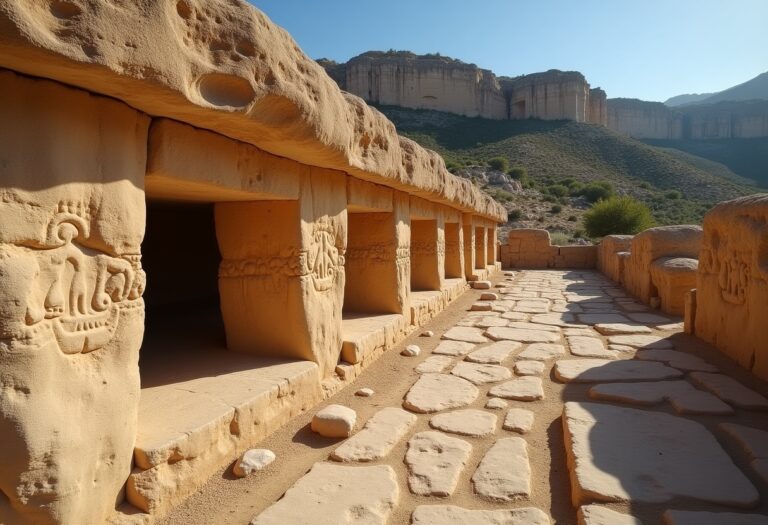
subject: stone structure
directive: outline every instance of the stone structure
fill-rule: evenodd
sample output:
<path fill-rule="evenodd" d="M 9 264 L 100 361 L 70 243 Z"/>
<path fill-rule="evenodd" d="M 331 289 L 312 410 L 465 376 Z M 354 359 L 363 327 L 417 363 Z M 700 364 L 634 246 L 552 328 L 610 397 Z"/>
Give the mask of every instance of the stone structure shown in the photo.
<path fill-rule="evenodd" d="M 763 379 L 768 380 L 768 346 L 765 335 L 768 324 L 768 195 L 760 194 L 741 198 L 719 204 L 705 216 L 703 241 L 694 304 L 695 308 L 687 319 L 689 332 L 713 344 L 744 367 Z"/>
<path fill-rule="evenodd" d="M 595 268 L 597 259 L 597 247 L 593 245 L 575 246 L 552 246 L 549 231 L 541 229 L 514 229 L 509 231 L 507 243 L 500 247 L 501 262 L 503 268 Z"/>
<path fill-rule="evenodd" d="M 288 34 L 244 2 L 186 0 L 128 3 L 58 1 L 39 5 L 1 0 L 0 17 L 0 167 L 0 429 L 0 523 L 98 524 L 122 519 L 115 509 L 124 499 L 155 518 L 163 515 L 215 472 L 294 415 L 309 408 L 465 289 L 467 279 L 485 278 L 496 266 L 496 223 L 506 220 L 505 209 L 467 182 L 448 174 L 440 157 L 397 135 L 393 124 L 354 95 L 342 93 L 318 65 L 303 54 Z"/>
<path fill-rule="evenodd" d="M 510 119 L 536 118 L 546 120 L 573 120 L 579 122 L 589 122 L 602 123 L 603 112 L 601 108 L 605 101 L 603 90 L 590 90 L 590 86 L 582 74 L 574 71 L 550 70 L 546 72 L 530 74 L 510 79 L 502 79 L 501 84 L 508 102 L 508 114 Z M 594 103 L 590 98 L 594 91 Z M 593 117 L 599 120 L 592 120 Z"/>
<path fill-rule="evenodd" d="M 597 269 L 615 282 L 621 284 L 626 257 L 618 254 L 628 254 L 629 252 L 632 239 L 632 235 L 608 235 L 603 238 L 598 246 L 597 263 Z"/>

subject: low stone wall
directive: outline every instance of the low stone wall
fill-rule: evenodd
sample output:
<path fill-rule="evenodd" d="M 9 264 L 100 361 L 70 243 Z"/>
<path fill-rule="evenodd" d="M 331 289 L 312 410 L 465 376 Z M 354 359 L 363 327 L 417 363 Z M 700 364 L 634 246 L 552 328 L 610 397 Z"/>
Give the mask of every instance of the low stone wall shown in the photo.
<path fill-rule="evenodd" d="M 503 268 L 526 268 L 535 269 L 558 268 L 586 269 L 595 268 L 597 261 L 597 247 L 593 245 L 577 246 L 552 246 L 549 231 L 541 229 L 516 229 L 509 232 L 506 244 L 500 245 L 500 257 Z"/>
<path fill-rule="evenodd" d="M 692 299 L 686 326 L 687 331 L 712 344 L 759 377 L 768 381 L 768 243 L 768 193 L 746 197 L 719 204 L 705 216 L 701 256 L 695 295 Z"/>
<path fill-rule="evenodd" d="M 618 254 L 629 252 L 631 241 L 634 236 L 628 235 L 608 235 L 603 238 L 597 248 L 597 269 L 615 282 L 621 283 L 623 271 L 623 265 L 625 258 Z"/>

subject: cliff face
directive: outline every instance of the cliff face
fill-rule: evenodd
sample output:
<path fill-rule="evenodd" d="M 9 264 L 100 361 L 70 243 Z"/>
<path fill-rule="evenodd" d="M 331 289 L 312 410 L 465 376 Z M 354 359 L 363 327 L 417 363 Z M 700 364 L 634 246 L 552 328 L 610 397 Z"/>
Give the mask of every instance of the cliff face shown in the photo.
<path fill-rule="evenodd" d="M 501 83 L 509 104 L 509 114 L 511 119 L 537 118 L 545 120 L 573 120 L 579 122 L 590 122 L 590 113 L 589 105 L 590 87 L 583 75 L 578 72 L 564 72 L 557 70 L 551 70 L 543 73 L 537 73 L 506 80 Z"/>
<path fill-rule="evenodd" d="M 607 95 L 605 91 L 599 88 L 594 88 L 589 90 L 589 112 L 588 121 L 599 125 L 608 126 L 608 120 Z"/>
<path fill-rule="evenodd" d="M 607 124 L 609 128 L 615 131 L 635 138 L 662 139 L 677 139 L 682 138 L 682 115 L 677 111 L 671 109 L 659 102 L 648 102 L 635 99 L 616 98 L 607 100 Z"/>

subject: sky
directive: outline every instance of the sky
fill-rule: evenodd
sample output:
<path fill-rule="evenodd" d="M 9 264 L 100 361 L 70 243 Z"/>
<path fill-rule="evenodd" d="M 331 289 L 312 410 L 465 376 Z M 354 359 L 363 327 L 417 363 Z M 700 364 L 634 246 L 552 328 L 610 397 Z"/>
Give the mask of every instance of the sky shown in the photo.
<path fill-rule="evenodd" d="M 716 92 L 746 81 L 768 70 L 768 0 L 376 0 L 249 0 L 290 33 L 307 55 L 315 59 L 328 58 L 341 62 L 368 50 L 408 50 L 421 54 L 438 52 L 491 70 L 498 75 L 514 76 L 553 69 L 581 71 L 592 86 L 605 88 L 609 97 L 626 97 L 658 101 L 683 93 Z"/>

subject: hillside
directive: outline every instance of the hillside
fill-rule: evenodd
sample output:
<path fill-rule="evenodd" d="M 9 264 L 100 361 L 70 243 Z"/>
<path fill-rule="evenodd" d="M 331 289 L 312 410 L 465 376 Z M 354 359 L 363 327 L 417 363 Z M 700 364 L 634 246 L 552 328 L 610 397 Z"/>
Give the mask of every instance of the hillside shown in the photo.
<path fill-rule="evenodd" d="M 570 121 L 519 120 L 501 121 L 464 117 L 440 112 L 389 107 L 379 107 L 394 122 L 401 133 L 442 154 L 448 165 L 456 170 L 464 166 L 485 164 L 489 159 L 500 156 L 508 159 L 510 165 L 525 167 L 533 182 L 533 192 L 511 193 L 492 186 L 486 188 L 511 209 L 518 208 L 525 212 L 533 201 L 553 203 L 548 187 L 561 183 L 608 181 L 615 187 L 617 193 L 633 195 L 649 204 L 659 224 L 698 222 L 714 203 L 757 191 L 726 165 L 701 158 L 690 152 L 669 151 L 620 135 L 601 126 Z M 568 197 L 556 199 L 565 206 L 562 212 L 553 215 L 576 214 L 568 233 L 577 233 L 581 214 L 589 204 Z M 554 217 L 534 217 L 540 227 L 552 225 L 563 230 L 562 221 L 554 221 Z"/>
<path fill-rule="evenodd" d="M 713 95 L 715 93 L 703 93 L 699 94 L 683 94 L 672 97 L 663 102 L 667 107 L 677 107 L 685 105 L 700 103 L 707 98 Z"/>
<path fill-rule="evenodd" d="M 694 94 L 685 94 L 672 97 L 663 103 L 670 107 L 679 107 L 694 104 L 710 104 L 727 101 L 768 100 L 768 72 L 765 72 L 741 84 L 716 93 Z"/>

